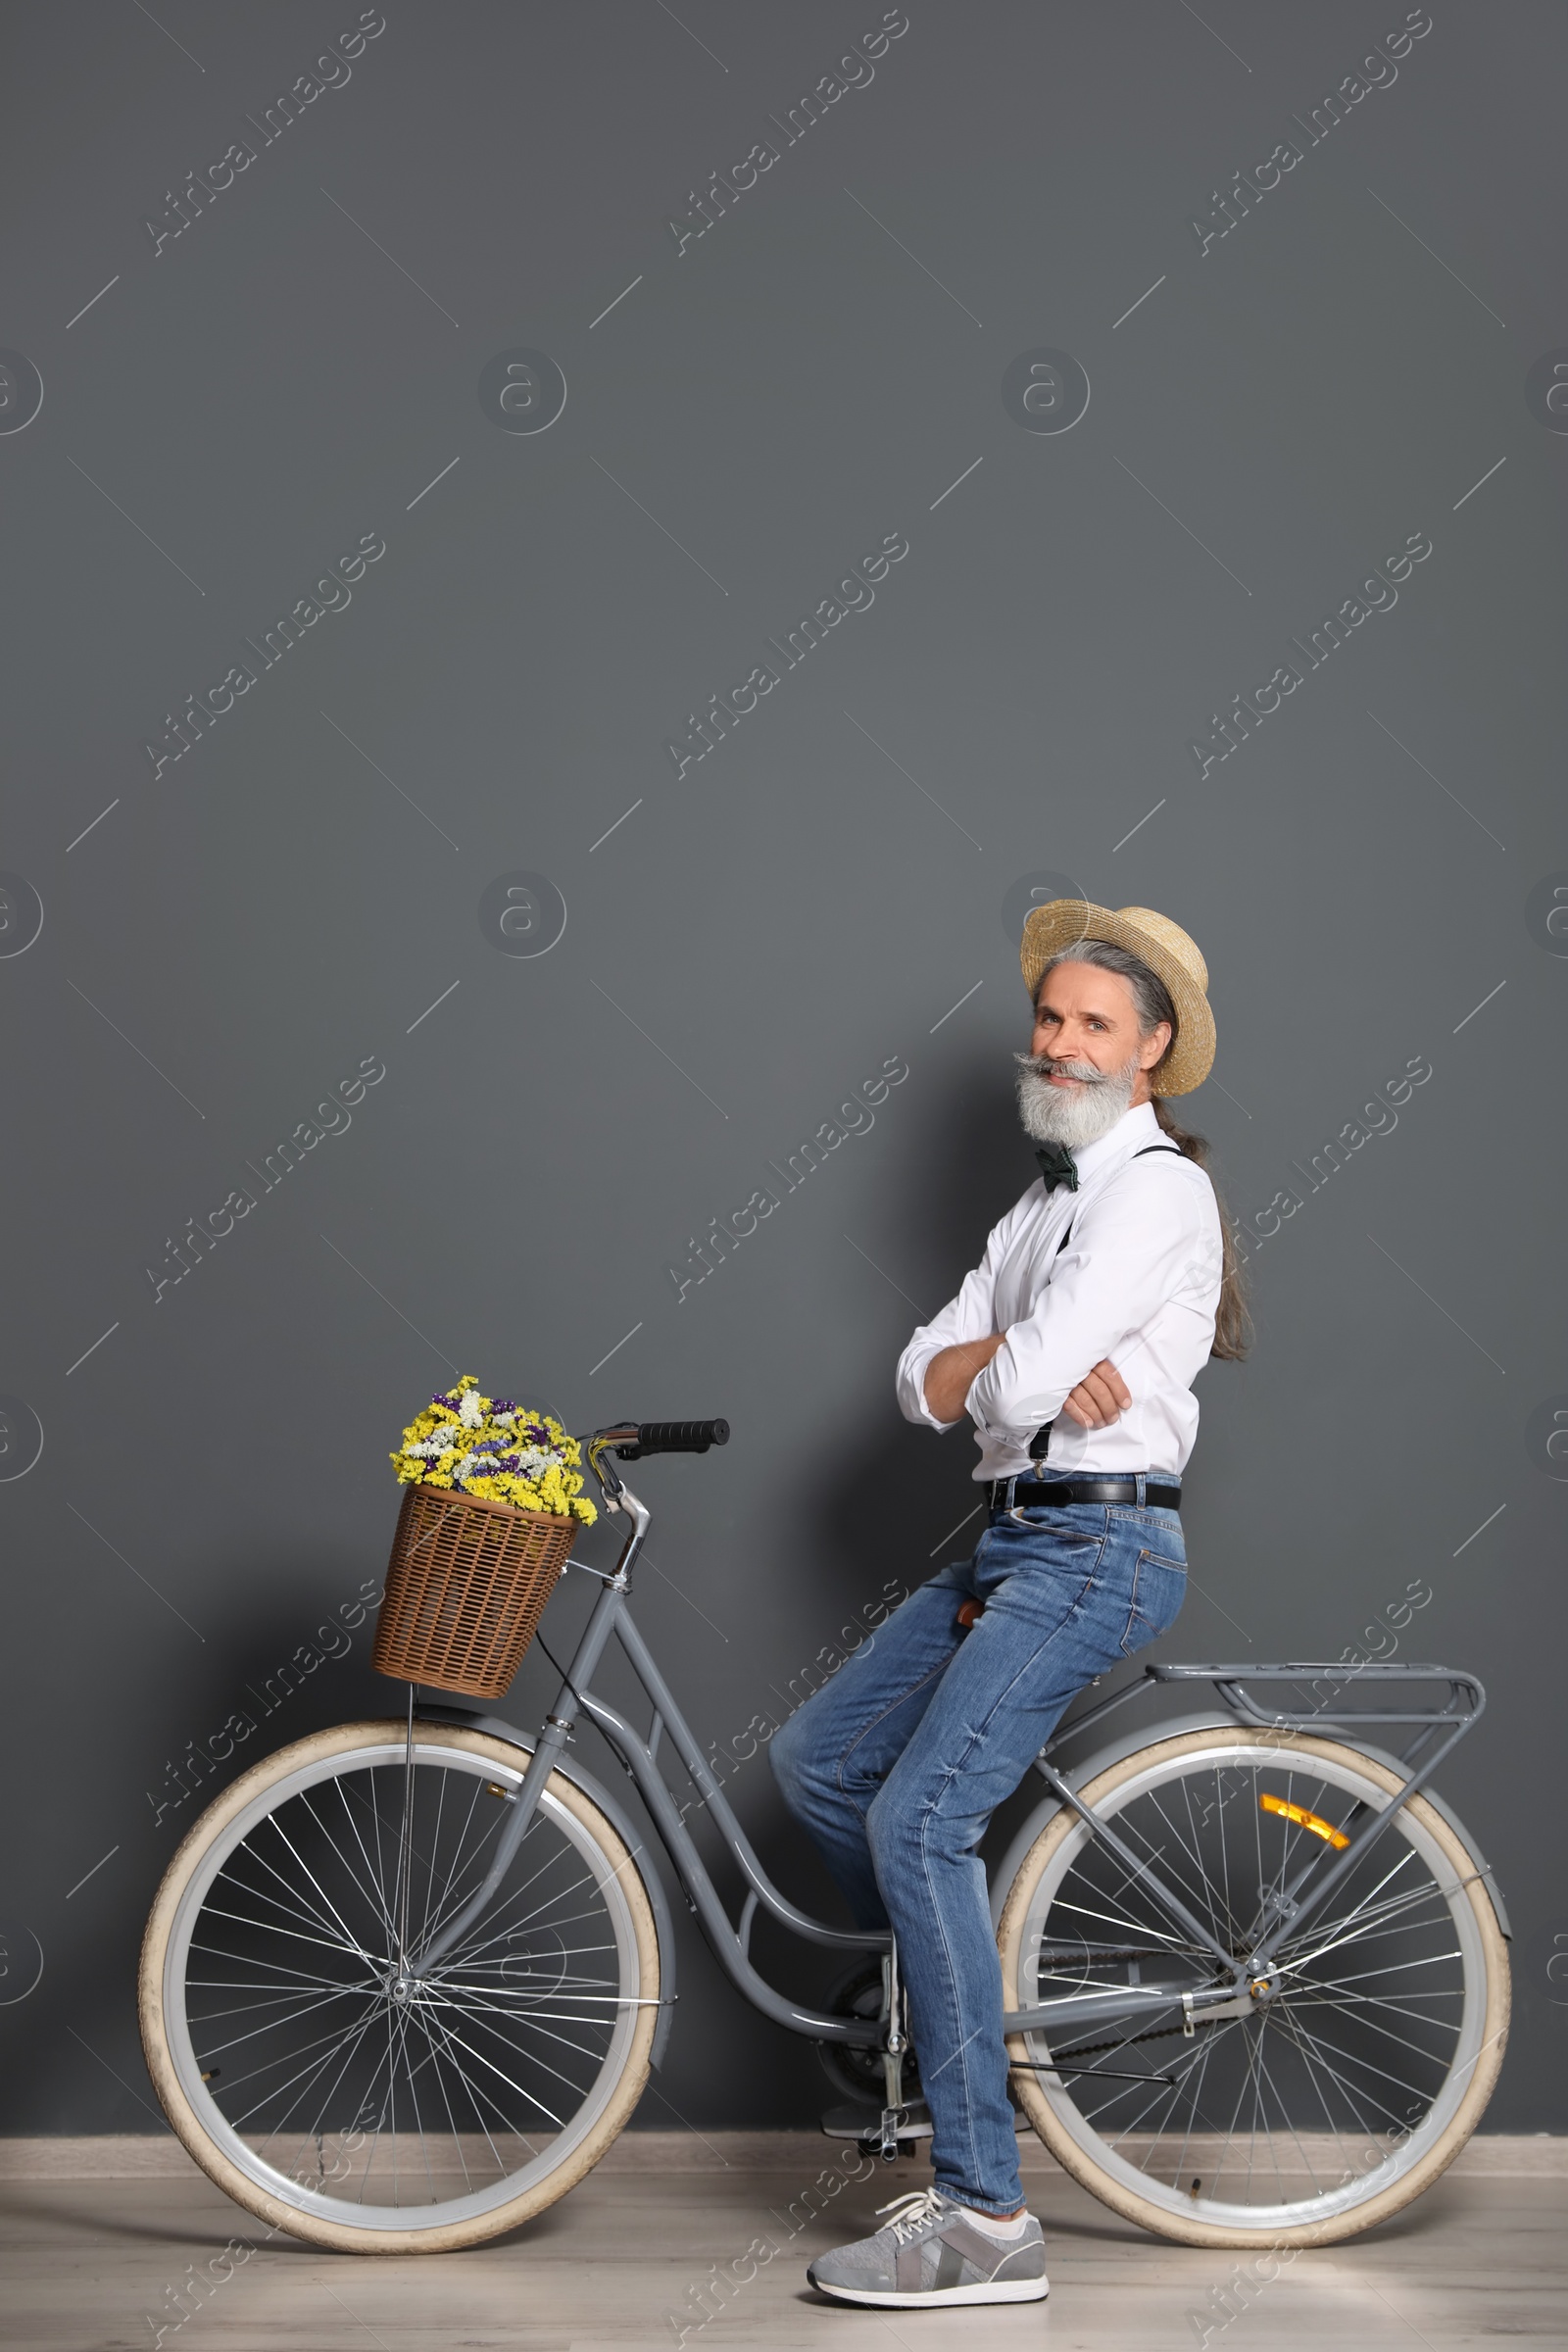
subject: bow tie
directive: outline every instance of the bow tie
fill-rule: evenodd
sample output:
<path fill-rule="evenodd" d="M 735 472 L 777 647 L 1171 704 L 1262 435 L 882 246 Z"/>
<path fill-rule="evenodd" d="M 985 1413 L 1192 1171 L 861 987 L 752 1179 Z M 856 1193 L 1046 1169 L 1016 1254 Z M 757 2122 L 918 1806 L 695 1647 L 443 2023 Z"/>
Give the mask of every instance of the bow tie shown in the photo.
<path fill-rule="evenodd" d="M 1049 1193 L 1061 1186 L 1074 1193 L 1078 1188 L 1078 1168 L 1072 1152 L 1061 1144 L 1050 1143 L 1036 1148 L 1035 1154 L 1040 1167 L 1045 1189 Z"/>

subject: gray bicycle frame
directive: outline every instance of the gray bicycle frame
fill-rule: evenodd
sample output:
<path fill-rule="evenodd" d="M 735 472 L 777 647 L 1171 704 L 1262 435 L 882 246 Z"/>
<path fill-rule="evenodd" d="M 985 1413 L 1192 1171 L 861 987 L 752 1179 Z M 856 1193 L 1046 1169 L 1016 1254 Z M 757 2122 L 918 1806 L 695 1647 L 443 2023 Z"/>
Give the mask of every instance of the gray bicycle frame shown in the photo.
<path fill-rule="evenodd" d="M 1004 2034 L 1069 2032 L 1088 2024 L 1118 2024 L 1181 2010 L 1185 2026 L 1211 2014 L 1232 2014 L 1252 1981 L 1265 1977 L 1281 1938 L 1316 1910 L 1480 1716 L 1486 1695 L 1475 1676 L 1437 1666 L 1342 1664 L 1157 1665 L 1054 1732 L 1034 1764 L 1060 1803 L 1075 1812 L 1227 1981 L 1214 1986 L 1106 1985 L 1004 2014 Z M 1111 1711 L 1157 1685 L 1194 1681 L 1212 1683 L 1240 1725 L 1266 1732 L 1401 1724 L 1416 1734 L 1400 1762 L 1408 1777 L 1385 1807 L 1373 1809 L 1331 1862 L 1326 1847 L 1271 1894 L 1245 1957 L 1226 1947 L 1051 1761 L 1054 1748 L 1069 1738 L 1075 1740 Z M 631 1522 L 613 1573 L 589 1570 L 603 1585 L 521 1780 L 485 1881 L 425 1946 L 403 1955 L 403 1976 L 423 1979 L 481 1916 L 497 1892 L 580 1716 L 597 1726 L 633 1780 L 714 1955 L 744 1998 L 786 2030 L 822 2041 L 880 2049 L 889 2023 L 803 2008 L 766 1983 L 750 1960 L 750 1935 L 760 1905 L 804 1939 L 843 1950 L 893 1952 L 888 1931 L 840 1931 L 804 1913 L 772 1885 L 629 1612 L 628 1583 L 653 1516 L 602 1453 L 628 1430 L 596 1433 L 587 1454 L 610 1506 Z M 1443 1707 L 1265 1712 L 1248 1693 L 1245 1685 L 1325 1679 L 1336 1685 L 1447 1683 L 1449 1699 Z M 665 1734 L 748 1886 L 739 1920 L 731 1923 L 657 1758 Z M 646 1739 L 588 1686 L 613 1636 L 654 1710 Z"/>

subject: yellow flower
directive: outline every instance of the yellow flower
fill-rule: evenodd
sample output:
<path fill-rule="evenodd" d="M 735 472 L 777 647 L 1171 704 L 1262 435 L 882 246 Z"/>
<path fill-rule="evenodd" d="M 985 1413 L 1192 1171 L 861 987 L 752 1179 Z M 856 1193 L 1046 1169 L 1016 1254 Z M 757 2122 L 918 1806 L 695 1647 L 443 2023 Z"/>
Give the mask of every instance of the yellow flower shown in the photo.
<path fill-rule="evenodd" d="M 479 1394 L 475 1376 L 464 1374 L 450 1391 L 430 1400 L 404 1432 L 402 1447 L 390 1456 L 399 1482 L 454 1490 L 591 1524 L 598 1516 L 594 1504 L 581 1494 L 581 1446 L 554 1415 L 515 1405 L 507 1413 L 505 1427 L 495 1420 L 495 1399 Z M 531 1479 L 511 1470 L 474 1468 L 465 1479 L 459 1465 L 474 1450 L 485 1448 L 503 1456 L 514 1447 L 536 1447 L 553 1455 Z M 541 1438 L 522 1439 L 517 1428 L 522 1422 L 543 1433 Z M 461 1407 L 469 1404 L 469 1418 L 465 1418 Z M 436 1451 L 423 1450 L 435 1439 Z"/>

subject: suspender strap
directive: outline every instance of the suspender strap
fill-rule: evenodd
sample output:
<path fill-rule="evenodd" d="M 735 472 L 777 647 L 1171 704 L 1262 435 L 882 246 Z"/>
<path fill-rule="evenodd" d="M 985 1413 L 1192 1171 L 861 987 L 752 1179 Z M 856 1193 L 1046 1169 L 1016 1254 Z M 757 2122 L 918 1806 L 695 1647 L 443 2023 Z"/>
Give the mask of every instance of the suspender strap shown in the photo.
<path fill-rule="evenodd" d="M 1050 1436 L 1054 1424 L 1054 1420 L 1039 1427 L 1030 1443 L 1029 1451 L 1032 1460 L 1042 1461 L 1048 1458 Z M 1176 1146 L 1166 1143 L 1142 1148 L 1130 1157 L 1135 1158 L 1156 1152 L 1183 1156 Z M 1070 1218 L 1053 1259 L 1053 1267 L 1063 1251 L 1070 1236 L 1074 1219 Z"/>

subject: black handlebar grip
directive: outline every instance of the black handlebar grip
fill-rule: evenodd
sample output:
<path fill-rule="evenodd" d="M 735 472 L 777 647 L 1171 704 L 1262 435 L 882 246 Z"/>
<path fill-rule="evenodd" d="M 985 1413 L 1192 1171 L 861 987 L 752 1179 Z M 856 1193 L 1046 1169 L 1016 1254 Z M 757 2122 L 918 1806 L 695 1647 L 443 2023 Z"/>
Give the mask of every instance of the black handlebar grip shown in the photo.
<path fill-rule="evenodd" d="M 725 1419 L 715 1418 L 702 1420 L 651 1422 L 638 1425 L 635 1443 L 614 1448 L 620 1459 L 632 1460 L 662 1452 L 681 1451 L 705 1453 L 714 1445 L 726 1445 L 729 1439 L 729 1425 Z"/>

